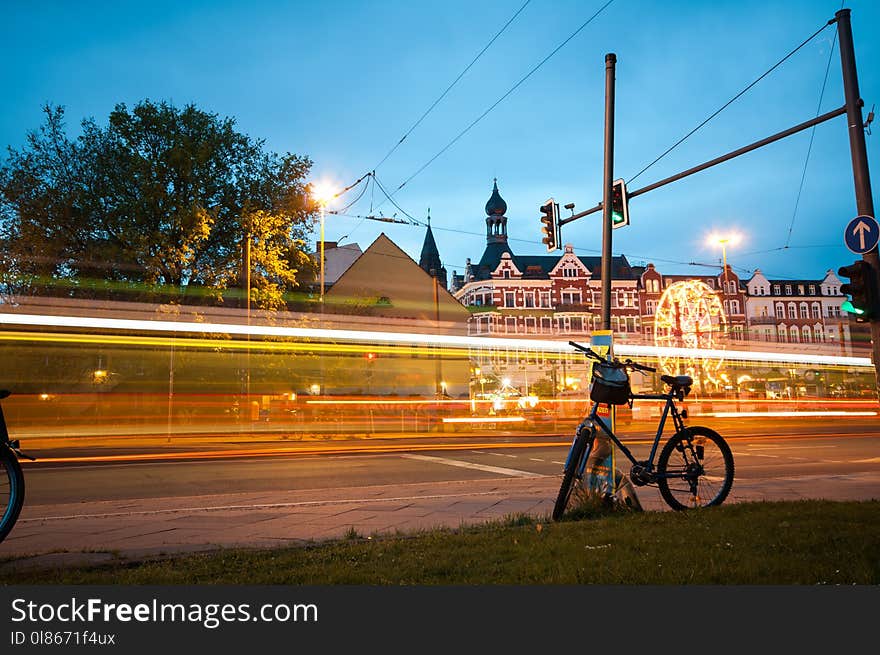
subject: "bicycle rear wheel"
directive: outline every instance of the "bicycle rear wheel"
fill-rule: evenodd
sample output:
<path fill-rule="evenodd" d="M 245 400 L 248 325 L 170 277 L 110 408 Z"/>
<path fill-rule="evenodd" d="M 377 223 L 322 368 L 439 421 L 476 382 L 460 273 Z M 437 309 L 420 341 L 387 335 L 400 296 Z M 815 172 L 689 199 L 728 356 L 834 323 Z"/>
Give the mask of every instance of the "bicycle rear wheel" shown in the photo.
<path fill-rule="evenodd" d="M 0 445 L 0 542 L 2 542 L 9 533 L 18 518 L 23 505 L 24 495 L 24 479 L 21 467 L 14 453 L 4 446 Z"/>
<path fill-rule="evenodd" d="M 658 487 L 664 501 L 673 509 L 679 510 L 720 505 L 727 497 L 732 487 L 734 476 L 734 461 L 729 445 L 718 433 L 706 427 L 695 426 L 687 428 L 671 437 L 660 453 L 657 466 Z"/>
<path fill-rule="evenodd" d="M 553 520 L 558 520 L 562 517 L 569 505 L 575 488 L 583 489 L 583 480 L 577 477 L 577 473 L 580 468 L 580 464 L 589 454 L 589 448 L 587 436 L 579 433 L 572 446 L 552 514 Z M 576 498 L 580 497 L 580 493 L 574 494 Z"/>

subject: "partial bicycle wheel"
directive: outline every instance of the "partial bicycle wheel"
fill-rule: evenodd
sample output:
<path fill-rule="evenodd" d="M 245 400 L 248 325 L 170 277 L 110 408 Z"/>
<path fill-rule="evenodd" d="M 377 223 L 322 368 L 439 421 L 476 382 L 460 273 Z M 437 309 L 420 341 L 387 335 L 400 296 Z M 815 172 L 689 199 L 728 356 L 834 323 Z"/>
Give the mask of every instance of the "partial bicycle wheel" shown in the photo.
<path fill-rule="evenodd" d="M 23 505 L 24 497 L 24 479 L 21 467 L 14 453 L 0 444 L 0 542 L 2 542 L 9 533 L 18 518 Z"/>
<path fill-rule="evenodd" d="M 720 505 L 727 497 L 732 487 L 734 476 L 734 461 L 729 445 L 718 433 L 706 427 L 688 427 L 671 437 L 660 453 L 657 466 L 658 487 L 664 501 L 673 509 L 679 510 Z"/>
<path fill-rule="evenodd" d="M 552 514 L 553 520 L 559 520 L 565 512 L 573 495 L 579 499 L 583 493 L 583 480 L 577 477 L 580 462 L 589 455 L 587 437 L 583 434 L 579 434 L 576 438 L 571 449 L 567 466 L 564 471 L 561 484 Z M 578 488 L 578 493 L 573 493 Z"/>

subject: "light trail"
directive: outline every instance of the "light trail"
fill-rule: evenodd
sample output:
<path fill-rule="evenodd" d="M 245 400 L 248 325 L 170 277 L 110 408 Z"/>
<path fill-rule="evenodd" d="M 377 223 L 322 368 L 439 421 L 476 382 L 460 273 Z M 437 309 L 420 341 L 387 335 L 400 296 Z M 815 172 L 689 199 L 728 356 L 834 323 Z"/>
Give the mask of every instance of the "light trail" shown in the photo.
<path fill-rule="evenodd" d="M 720 418 L 771 417 L 845 417 L 849 416 L 854 417 L 877 416 L 878 412 L 872 411 L 843 411 L 839 410 L 821 411 L 810 411 L 806 410 L 800 411 L 777 411 L 770 410 L 763 412 L 714 412 L 699 414 L 702 416 L 708 416 Z"/>
<path fill-rule="evenodd" d="M 261 349 L 287 349 L 342 350 L 357 344 L 352 350 L 361 352 L 366 348 L 373 351 L 376 347 L 404 345 L 421 349 L 428 346 L 467 350 L 476 349 L 533 350 L 560 356 L 573 354 L 567 341 L 515 338 L 479 337 L 452 335 L 251 325 L 228 323 L 206 323 L 29 314 L 0 313 L 0 325 L 54 328 L 174 333 L 190 335 L 208 334 L 229 336 L 272 337 L 318 340 L 323 343 L 283 343 L 262 341 L 252 346 Z M 621 343 L 615 346 L 616 355 L 648 358 L 671 357 L 691 357 L 714 358 L 747 362 L 766 362 L 873 368 L 870 358 L 820 354 L 663 347 Z M 146 337 L 136 335 L 56 334 L 19 333 L 6 334 L 11 338 L 45 341 L 78 339 L 88 342 L 104 339 L 118 339 L 133 345 L 156 345 L 143 341 Z M 221 347 L 248 348 L 247 342 L 225 343 L 209 339 L 195 340 L 198 336 L 186 338 L 185 344 L 178 338 L 165 337 L 167 345 L 187 346 L 191 342 L 197 347 Z"/>

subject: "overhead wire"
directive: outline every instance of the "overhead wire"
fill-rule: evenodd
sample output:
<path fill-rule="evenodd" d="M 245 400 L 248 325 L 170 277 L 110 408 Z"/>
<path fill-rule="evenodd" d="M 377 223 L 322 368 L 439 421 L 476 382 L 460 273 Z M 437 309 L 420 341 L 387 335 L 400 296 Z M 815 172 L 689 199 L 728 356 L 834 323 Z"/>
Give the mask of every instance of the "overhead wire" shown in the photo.
<path fill-rule="evenodd" d="M 421 116 L 408 130 L 373 169 L 374 173 L 420 124 L 443 99 L 449 92 L 473 66 L 519 15 L 532 0 L 526 0 L 524 3 L 482 49 L 432 104 L 428 108 Z"/>
<path fill-rule="evenodd" d="M 646 166 L 627 181 L 627 186 L 652 167 L 685 141 L 753 87 L 812 40 L 819 34 L 832 24 L 836 22 L 836 18 L 830 20 L 756 79 L 749 84 L 713 113 Z"/>
<path fill-rule="evenodd" d="M 552 51 L 478 117 L 448 143 L 437 153 L 398 186 L 390 196 L 396 195 L 400 190 L 428 167 L 474 127 L 539 69 L 562 48 L 604 11 L 615 0 L 608 0 L 605 4 Z"/>
<path fill-rule="evenodd" d="M 791 240 L 794 223 L 796 218 L 805 182 L 806 174 L 816 131 L 817 126 L 815 125 L 811 128 L 809 144 L 806 155 L 799 187 L 794 206 L 794 208 L 784 247 L 788 248 Z M 835 30 L 823 81 L 816 112 L 817 118 L 820 112 L 828 79 L 832 58 L 837 41 L 838 32 Z"/>

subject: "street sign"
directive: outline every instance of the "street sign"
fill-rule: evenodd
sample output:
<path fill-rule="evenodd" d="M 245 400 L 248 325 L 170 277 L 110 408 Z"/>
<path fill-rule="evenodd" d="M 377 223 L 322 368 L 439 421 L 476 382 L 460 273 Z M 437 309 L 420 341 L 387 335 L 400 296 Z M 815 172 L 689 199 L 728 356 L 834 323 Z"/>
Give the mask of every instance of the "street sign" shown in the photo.
<path fill-rule="evenodd" d="M 844 235 L 846 247 L 855 254 L 863 254 L 869 252 L 877 246 L 880 235 L 880 226 L 875 218 L 867 215 L 861 215 L 851 220 L 846 227 Z"/>

